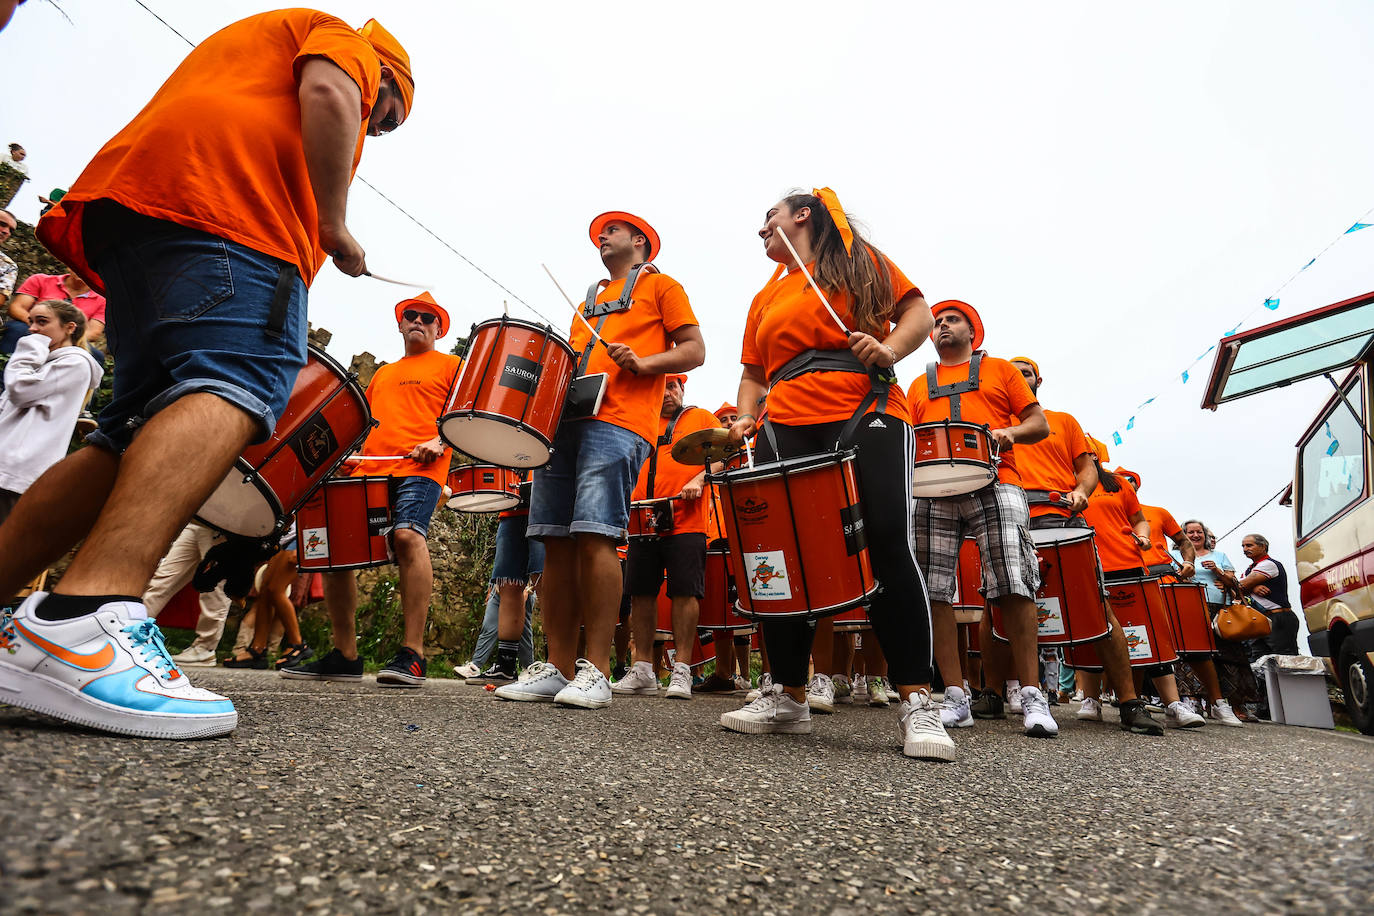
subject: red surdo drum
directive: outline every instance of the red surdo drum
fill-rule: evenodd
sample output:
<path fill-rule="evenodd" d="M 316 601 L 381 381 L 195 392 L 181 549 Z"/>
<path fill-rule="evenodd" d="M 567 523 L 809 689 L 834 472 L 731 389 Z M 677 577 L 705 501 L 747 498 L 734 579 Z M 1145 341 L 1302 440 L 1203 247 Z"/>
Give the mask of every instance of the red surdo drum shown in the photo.
<path fill-rule="evenodd" d="M 507 467 L 530 468 L 545 464 L 549 459 L 551 443 L 561 417 L 574 371 L 575 355 L 569 344 L 545 326 L 504 316 L 473 327 L 462 372 L 449 409 L 439 420 L 439 434 L 444 442 L 477 459 Z"/>
<path fill-rule="evenodd" d="M 962 542 L 956 564 L 956 573 L 955 577 L 956 591 L 952 605 L 957 623 L 977 623 L 981 621 L 986 603 L 981 590 L 982 584 L 981 558 L 975 538 L 967 537 Z"/>
<path fill-rule="evenodd" d="M 733 577 L 730 571 L 729 555 L 727 549 L 707 549 L 705 563 L 705 595 L 699 602 L 700 611 L 698 625 L 700 629 L 726 634 L 751 630 L 753 623 L 738 614 L 735 604 L 738 597 Z"/>
<path fill-rule="evenodd" d="M 389 562 L 386 534 L 393 524 L 392 511 L 395 478 L 382 476 L 329 478 L 297 512 L 297 559 L 300 570 L 313 571 L 356 569 L 382 565 Z"/>
<path fill-rule="evenodd" d="M 834 616 L 834 628 L 836 632 L 853 632 L 870 629 L 872 624 L 869 618 L 869 609 L 867 604 L 862 604 Z"/>
<path fill-rule="evenodd" d="M 266 535 L 297 510 L 339 463 L 362 443 L 373 423 L 365 396 L 355 377 L 313 344 L 308 349 L 307 363 L 297 375 L 289 401 L 268 441 L 247 448 L 231 470 L 195 515 L 204 523 L 227 533 L 254 537 Z"/>
<path fill-rule="evenodd" d="M 733 575 L 740 587 L 737 607 L 746 618 L 755 619 L 774 617 L 811 618 L 832 615 L 866 602 L 876 590 L 859 500 L 853 450 L 781 460 L 744 469 L 722 472 L 714 478 L 721 487 Z"/>
<path fill-rule="evenodd" d="M 674 530 L 672 498 L 636 501 L 631 503 L 628 524 L 628 537 L 632 540 L 655 539 L 672 535 Z"/>
<path fill-rule="evenodd" d="M 1041 586 L 1036 595 L 1038 643 L 1043 646 L 1062 646 L 1092 642 L 1107 636 L 1111 630 L 1107 620 L 1102 581 L 1099 576 L 1093 529 L 1084 527 L 1032 528 L 1031 533 L 1040 563 Z M 993 632 L 1001 639 L 1007 638 L 1000 609 L 993 606 Z"/>
<path fill-rule="evenodd" d="M 1170 631 L 1170 623 L 1158 577 L 1146 577 L 1109 581 L 1108 594 L 1112 610 L 1124 630 L 1131 667 L 1146 667 L 1174 662 L 1177 658 Z"/>
<path fill-rule="evenodd" d="M 1175 650 L 1183 656 L 1212 656 L 1218 649 L 1206 602 L 1206 588 L 1199 583 L 1179 581 L 1162 583 L 1161 588 L 1171 625 L 1171 635 Z"/>
<path fill-rule="evenodd" d="M 478 513 L 499 512 L 515 508 L 520 502 L 520 491 L 521 479 L 517 472 L 508 468 L 485 464 L 462 465 L 451 470 L 448 479 L 448 486 L 452 494 L 445 505 L 459 512 Z"/>
<path fill-rule="evenodd" d="M 947 420 L 941 422 L 916 425 L 913 430 L 915 440 L 914 495 L 918 497 L 936 498 L 953 496 L 973 492 L 995 481 L 997 476 L 996 448 L 986 426 Z"/>

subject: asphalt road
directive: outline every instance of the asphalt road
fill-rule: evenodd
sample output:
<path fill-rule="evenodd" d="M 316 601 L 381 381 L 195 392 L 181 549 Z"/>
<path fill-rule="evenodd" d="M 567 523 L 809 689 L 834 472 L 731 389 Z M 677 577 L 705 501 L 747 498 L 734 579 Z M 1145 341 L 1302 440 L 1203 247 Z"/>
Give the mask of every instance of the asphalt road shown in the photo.
<path fill-rule="evenodd" d="M 0 707 L 0 912 L 614 913 L 1125 912 L 1368 912 L 1373 908 L 1374 740 L 1276 725 L 1169 732 L 1162 740 L 1125 735 L 1113 724 L 1079 723 L 1063 712 L 1057 741 L 1024 739 L 1015 719 L 958 731 L 959 760 L 948 765 L 903 758 L 892 710 L 842 706 L 806 736 L 742 736 L 721 731 L 716 718 L 740 700 L 699 697 L 690 703 L 619 697 L 609 710 L 595 712 L 498 701 L 477 687 L 434 681 L 419 691 L 379 690 L 370 678 L 357 685 L 289 683 L 269 673 L 192 669 L 193 681 L 233 696 L 241 725 L 230 738 L 182 743 L 108 737 Z"/>

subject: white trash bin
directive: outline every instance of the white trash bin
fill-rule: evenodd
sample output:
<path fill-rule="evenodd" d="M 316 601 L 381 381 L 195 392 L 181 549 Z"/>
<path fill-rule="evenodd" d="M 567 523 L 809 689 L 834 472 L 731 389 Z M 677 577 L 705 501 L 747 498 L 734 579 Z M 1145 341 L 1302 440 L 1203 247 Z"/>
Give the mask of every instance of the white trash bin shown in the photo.
<path fill-rule="evenodd" d="M 1323 659 L 1307 656 L 1271 655 L 1262 656 L 1251 667 L 1263 678 L 1267 691 L 1271 719 L 1274 723 L 1334 730 L 1335 726 L 1326 683 L 1326 667 Z"/>

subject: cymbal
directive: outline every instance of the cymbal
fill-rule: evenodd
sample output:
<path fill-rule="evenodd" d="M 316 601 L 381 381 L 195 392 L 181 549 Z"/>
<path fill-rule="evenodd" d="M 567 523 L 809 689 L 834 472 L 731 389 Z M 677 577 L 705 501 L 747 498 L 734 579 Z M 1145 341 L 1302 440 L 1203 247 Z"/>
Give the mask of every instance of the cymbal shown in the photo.
<path fill-rule="evenodd" d="M 730 442 L 728 429 L 720 428 L 698 430 L 687 435 L 672 445 L 671 456 L 675 461 L 687 465 L 702 466 L 709 462 L 722 462 L 740 450 L 739 446 Z"/>

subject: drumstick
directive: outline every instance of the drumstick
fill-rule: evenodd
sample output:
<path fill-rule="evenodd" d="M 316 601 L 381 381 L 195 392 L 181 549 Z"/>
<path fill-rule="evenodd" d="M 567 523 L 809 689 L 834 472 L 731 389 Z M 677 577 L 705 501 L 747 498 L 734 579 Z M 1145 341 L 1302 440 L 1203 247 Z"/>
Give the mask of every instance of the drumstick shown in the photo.
<path fill-rule="evenodd" d="M 825 308 L 837 325 L 847 337 L 852 333 L 845 325 L 833 308 L 807 268 L 790 240 L 783 230 L 779 228 L 775 230 L 782 238 L 809 283 Z"/>
<path fill-rule="evenodd" d="M 583 314 L 582 309 L 578 307 L 563 289 L 546 265 L 541 263 L 541 266 L 572 309 L 577 317 L 589 331 L 593 339 L 609 351 L 609 346 L 597 331 L 587 320 Z"/>
<path fill-rule="evenodd" d="M 747 464 L 750 469 L 754 469 L 754 461 L 751 447 L 747 438 L 743 440 L 743 444 L 746 451 Z"/>
<path fill-rule="evenodd" d="M 353 460 L 360 461 L 378 461 L 401 460 L 408 459 L 412 456 L 408 455 L 352 455 L 345 459 L 345 461 Z"/>

